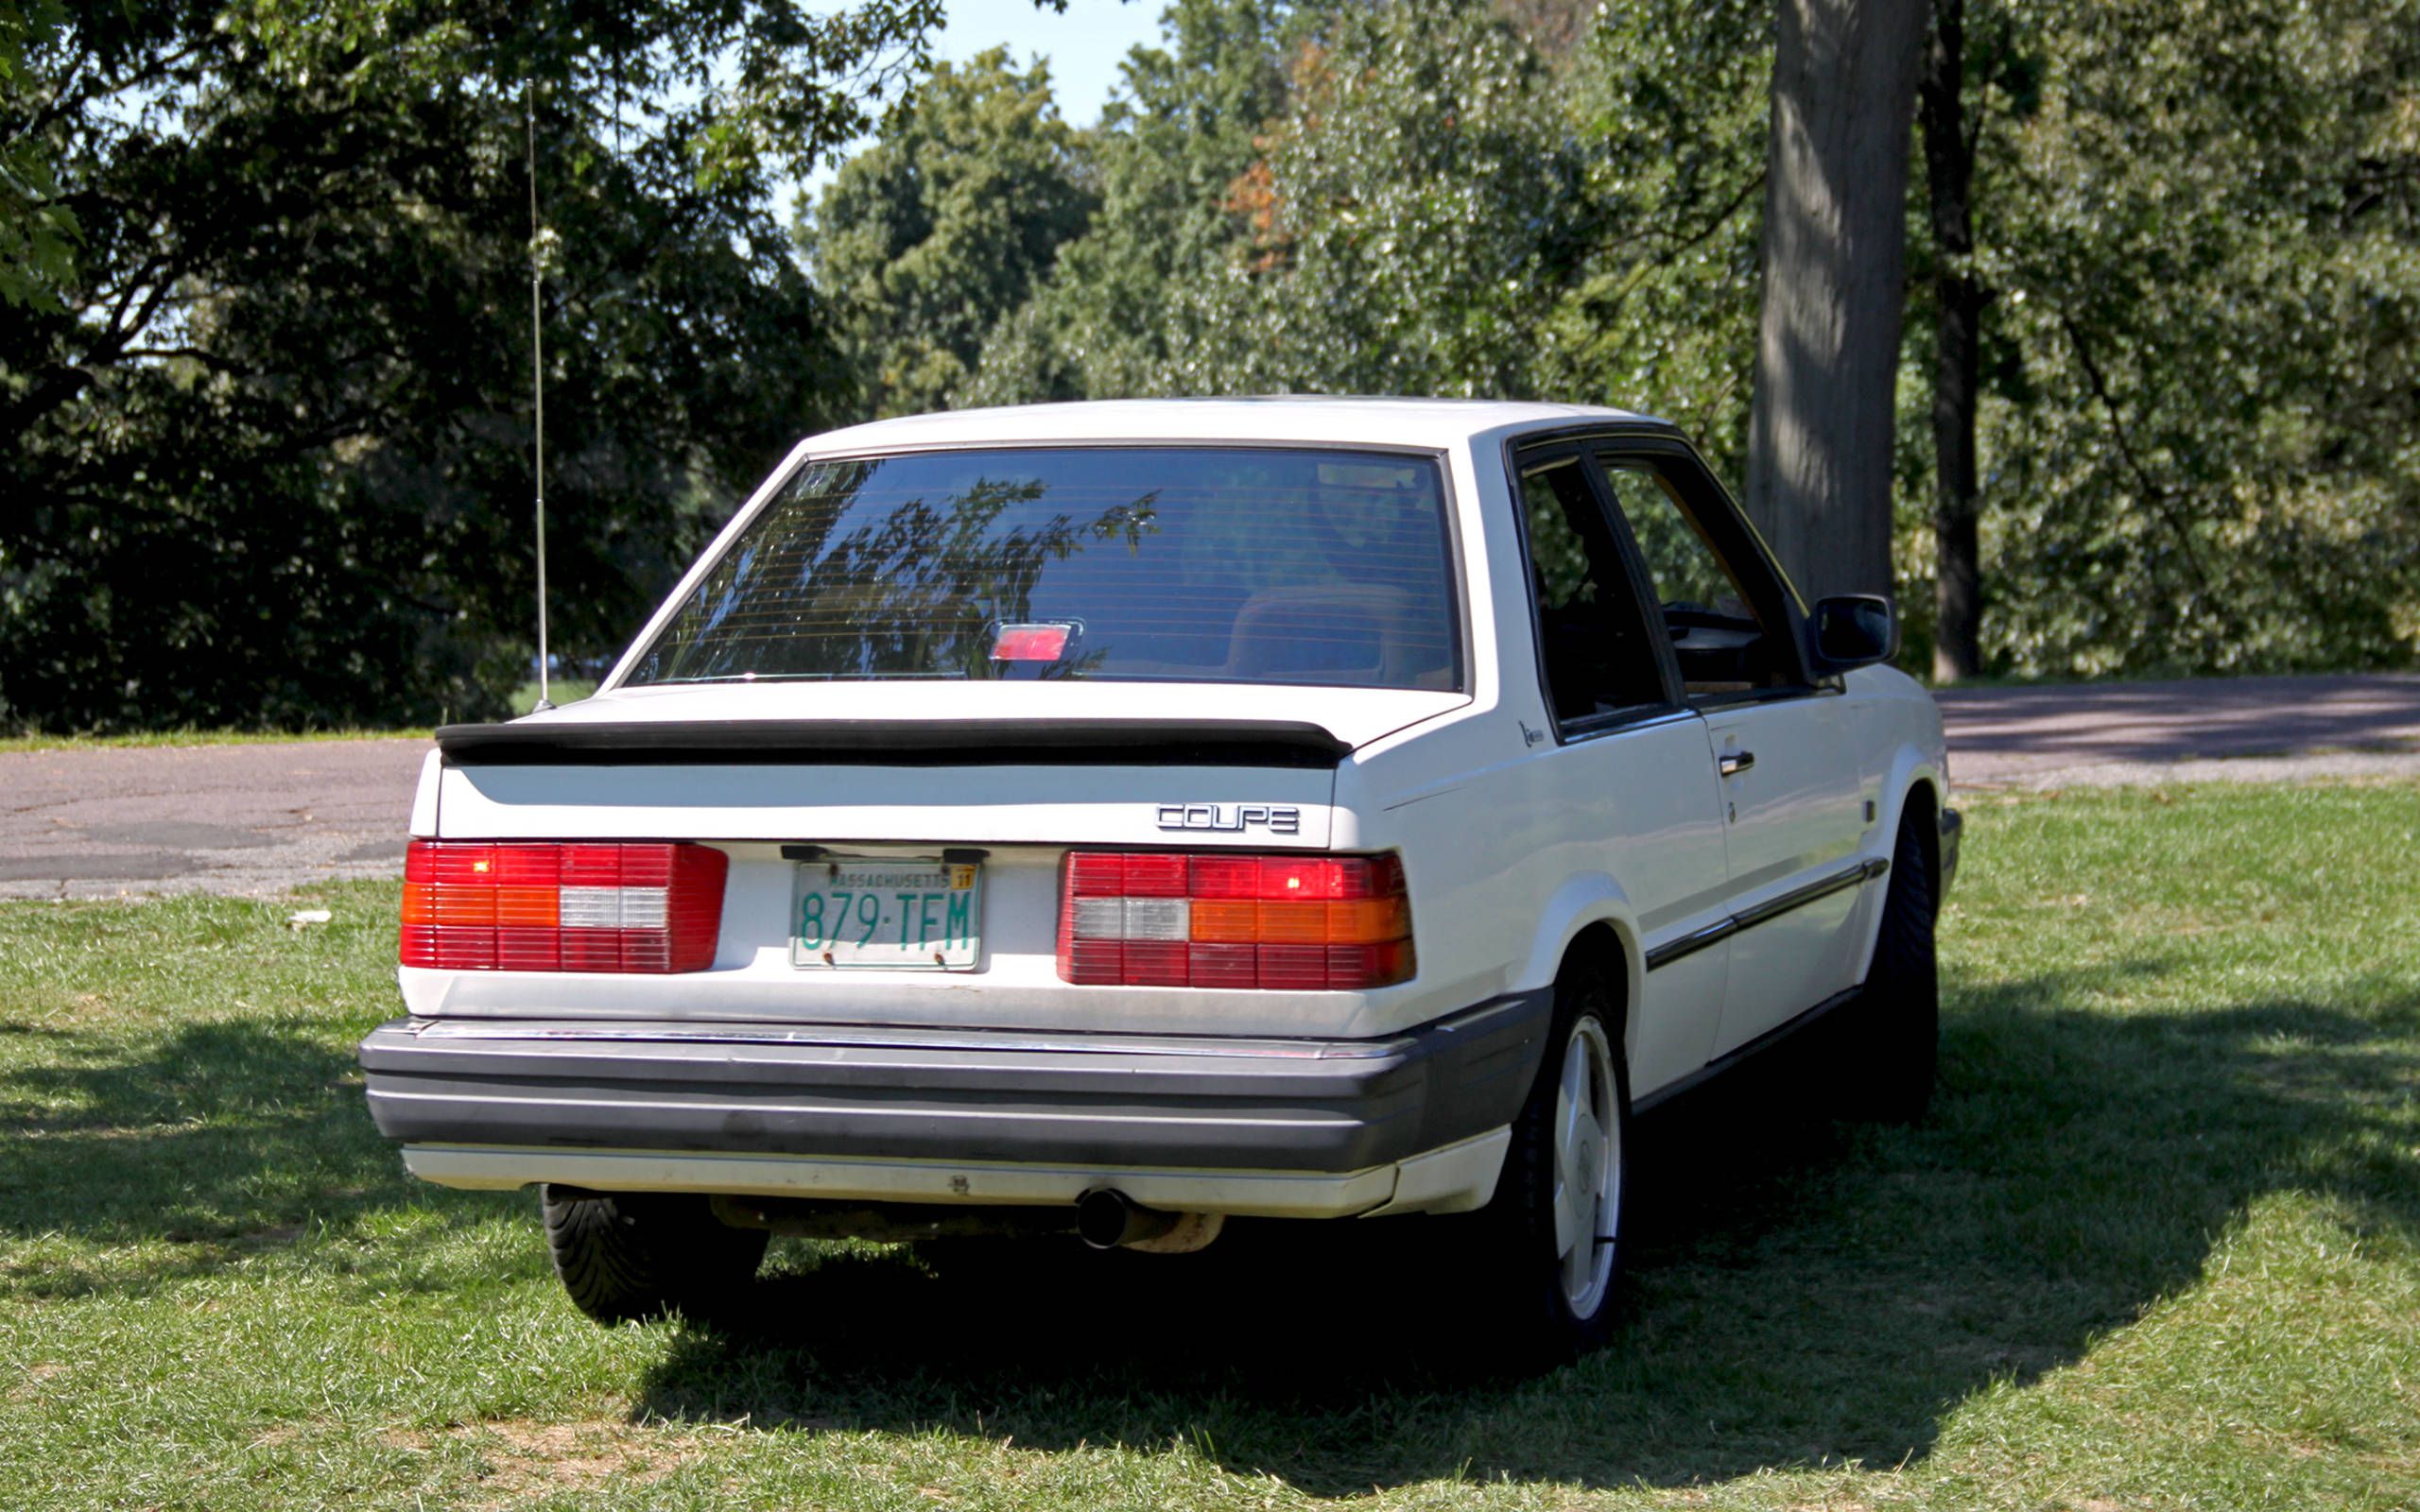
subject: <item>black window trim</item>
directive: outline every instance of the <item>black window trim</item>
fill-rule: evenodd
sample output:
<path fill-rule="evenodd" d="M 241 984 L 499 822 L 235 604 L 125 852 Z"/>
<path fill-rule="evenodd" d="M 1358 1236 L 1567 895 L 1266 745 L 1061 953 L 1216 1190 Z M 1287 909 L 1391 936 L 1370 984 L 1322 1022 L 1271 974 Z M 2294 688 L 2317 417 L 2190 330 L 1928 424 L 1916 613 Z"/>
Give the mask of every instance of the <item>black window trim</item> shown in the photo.
<path fill-rule="evenodd" d="M 1737 569 L 1753 581 L 1742 585 L 1754 596 L 1763 597 L 1759 611 L 1775 619 L 1787 648 L 1789 681 L 1781 686 L 1682 699 L 1692 710 L 1710 711 L 1846 692 L 1840 678 L 1816 678 L 1806 657 L 1807 613 L 1804 599 L 1754 525 L 1687 439 L 1668 431 L 1591 435 L 1580 442 L 1595 466 L 1601 470 L 1607 458 L 1653 462 L 1679 488 L 1682 507 L 1714 538 L 1712 547 L 1726 569 Z M 1609 485 L 1606 497 L 1640 573 L 1651 580 Z"/>
<path fill-rule="evenodd" d="M 1547 666 L 1542 609 L 1536 593 L 1537 572 L 1530 552 L 1527 505 L 1522 485 L 1527 475 L 1567 463 L 1578 466 L 1632 583 L 1634 608 L 1651 601 L 1636 552 L 1617 510 L 1613 509 L 1596 468 L 1582 441 L 1517 437 L 1505 443 L 1506 476 L 1513 508 L 1522 597 L 1528 609 L 1533 668 L 1545 718 L 1559 747 L 1696 715 L 1680 696 L 1676 661 L 1665 647 L 1660 626 L 1642 620 L 1647 644 L 1657 647 L 1658 679 L 1665 696 L 1662 701 L 1627 706 L 1569 720 L 1559 717 Z"/>

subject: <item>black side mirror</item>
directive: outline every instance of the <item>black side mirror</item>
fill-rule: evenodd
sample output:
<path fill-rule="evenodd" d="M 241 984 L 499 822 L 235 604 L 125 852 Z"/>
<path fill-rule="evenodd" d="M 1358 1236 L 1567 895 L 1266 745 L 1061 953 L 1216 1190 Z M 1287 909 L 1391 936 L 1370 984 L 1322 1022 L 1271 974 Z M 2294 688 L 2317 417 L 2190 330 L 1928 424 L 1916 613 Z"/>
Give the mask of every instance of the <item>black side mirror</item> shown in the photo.
<path fill-rule="evenodd" d="M 1810 625 L 1818 673 L 1839 673 L 1890 660 L 1898 650 L 1899 627 L 1891 599 L 1880 595 L 1853 594 L 1824 597 L 1815 605 Z"/>

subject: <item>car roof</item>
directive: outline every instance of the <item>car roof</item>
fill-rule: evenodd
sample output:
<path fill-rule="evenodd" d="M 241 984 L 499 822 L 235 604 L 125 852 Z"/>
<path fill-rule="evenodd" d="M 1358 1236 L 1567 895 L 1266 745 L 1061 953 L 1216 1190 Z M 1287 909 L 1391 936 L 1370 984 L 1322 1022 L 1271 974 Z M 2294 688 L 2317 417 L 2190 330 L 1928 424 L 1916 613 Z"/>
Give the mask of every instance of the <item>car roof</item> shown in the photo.
<path fill-rule="evenodd" d="M 1666 426 L 1666 422 L 1628 411 L 1597 406 L 1529 402 L 1296 395 L 1260 397 L 1120 400 L 964 410 L 878 421 L 813 437 L 804 449 L 814 455 L 932 446 L 1071 442 L 1238 441 L 1352 443 L 1434 449 L 1489 433 L 1606 421 Z"/>

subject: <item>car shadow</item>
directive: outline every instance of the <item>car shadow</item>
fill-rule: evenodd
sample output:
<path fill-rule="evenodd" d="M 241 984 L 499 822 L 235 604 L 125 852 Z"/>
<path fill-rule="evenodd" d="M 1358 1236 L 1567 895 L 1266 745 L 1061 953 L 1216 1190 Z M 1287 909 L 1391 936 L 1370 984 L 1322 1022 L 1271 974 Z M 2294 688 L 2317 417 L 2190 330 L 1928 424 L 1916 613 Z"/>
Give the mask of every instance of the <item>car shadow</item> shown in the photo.
<path fill-rule="evenodd" d="M 752 1294 L 712 1327 L 683 1331 L 646 1381 L 634 1414 L 785 1427 L 962 1433 L 1047 1451 L 1084 1445 L 1185 1446 L 1227 1468 L 1327 1496 L 1443 1477 L 1668 1486 L 1851 1460 L 1887 1466 L 1927 1454 L 1950 1408 L 1995 1382 L 2029 1383 L 2199 1277 L 2210 1245 L 2263 1193 L 2289 1187 L 2331 1197 L 2360 1224 L 2420 1238 L 2420 1196 L 2400 1101 L 2419 1070 L 2420 1002 L 2402 985 L 2377 989 L 2359 1016 L 2318 1002 L 2262 1001 L 2203 1014 L 2122 1016 L 2076 1010 L 2077 995 L 2161 969 L 2143 960 L 1958 992 L 1945 1033 L 1943 1083 L 1933 1117 L 1920 1129 L 1860 1129 L 1824 1121 L 1821 1046 L 1757 1067 L 1637 1122 L 1622 1325 L 1610 1348 L 1574 1366 L 1526 1380 L 1491 1377 L 1439 1219 L 1322 1225 L 1241 1224 L 1200 1255 L 1158 1258 L 1032 1241 L 909 1250 L 787 1246 Z"/>
<path fill-rule="evenodd" d="M 135 1246 L 136 1260 L 117 1256 L 105 1268 L 59 1263 L 0 1280 L 36 1296 L 137 1290 L 212 1270 L 322 1225 L 340 1226 L 378 1210 L 408 1206 L 438 1209 L 465 1223 L 493 1211 L 497 1198 L 442 1192 L 413 1182 L 366 1113 L 353 1046 L 271 1021 L 216 1019 L 191 1023 L 130 1048 L 123 1038 L 10 1026 L 47 1040 L 43 1061 L 0 1069 L 0 1233 L 21 1240 L 55 1234 L 101 1246 Z"/>

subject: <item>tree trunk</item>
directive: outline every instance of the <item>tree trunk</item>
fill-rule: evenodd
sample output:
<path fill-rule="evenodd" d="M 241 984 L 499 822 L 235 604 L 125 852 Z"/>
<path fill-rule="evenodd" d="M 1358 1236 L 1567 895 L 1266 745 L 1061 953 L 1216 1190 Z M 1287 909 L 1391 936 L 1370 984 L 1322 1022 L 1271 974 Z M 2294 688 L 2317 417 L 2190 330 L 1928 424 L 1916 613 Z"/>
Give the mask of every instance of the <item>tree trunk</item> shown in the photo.
<path fill-rule="evenodd" d="M 1933 677 L 1944 683 L 1971 678 L 1980 672 L 1977 436 L 1979 318 L 1988 295 L 1974 275 L 1971 196 L 1975 151 L 1962 116 L 1964 0 L 1936 0 L 1935 24 L 1926 53 L 1918 98 L 1927 164 L 1934 264 L 1936 342 L 1932 426 L 1935 448 L 1936 622 Z"/>
<path fill-rule="evenodd" d="M 1747 474 L 1747 507 L 1806 594 L 1890 592 L 1894 392 L 1905 297 L 1905 206 L 1912 101 L 1929 0 L 1779 0 L 1772 93 L 1759 336 Z"/>

